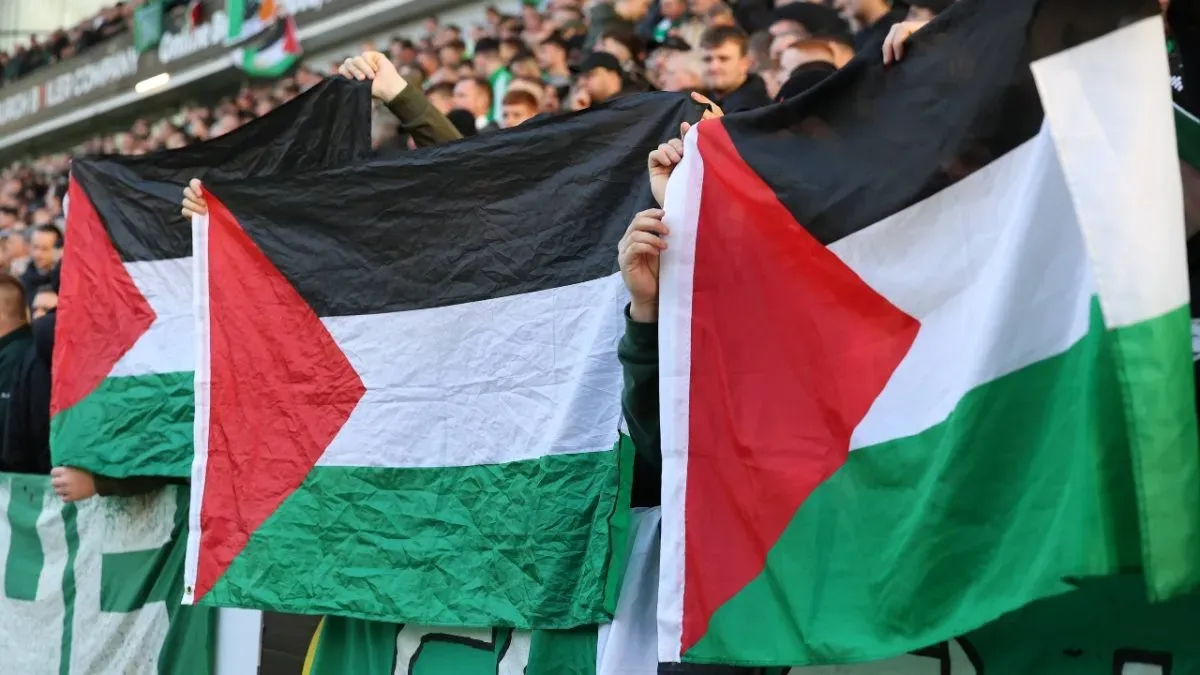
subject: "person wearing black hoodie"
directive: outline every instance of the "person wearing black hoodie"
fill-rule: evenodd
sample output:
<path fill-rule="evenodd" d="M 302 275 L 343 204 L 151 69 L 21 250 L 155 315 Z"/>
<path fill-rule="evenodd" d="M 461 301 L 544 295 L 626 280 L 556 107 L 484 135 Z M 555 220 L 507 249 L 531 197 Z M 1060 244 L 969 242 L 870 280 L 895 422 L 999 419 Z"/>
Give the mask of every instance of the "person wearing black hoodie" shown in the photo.
<path fill-rule="evenodd" d="M 750 73 L 749 38 L 745 32 L 738 28 L 721 26 L 708 29 L 701 38 L 700 43 L 705 72 L 705 85 L 709 89 L 711 98 L 728 114 L 756 109 L 772 103 L 765 83 L 759 75 Z"/>
<path fill-rule="evenodd" d="M 51 310 L 32 321 L 32 343 L 26 346 L 13 375 L 3 431 L 0 435 L 0 464 L 5 471 L 45 475 L 50 473 L 51 463 L 49 446 L 51 365 L 57 311 Z"/>
<path fill-rule="evenodd" d="M 34 340 L 33 332 L 28 321 L 28 306 L 23 285 L 19 280 L 8 274 L 0 274 L 0 439 L 7 435 L 6 427 L 10 416 L 8 412 L 13 392 L 17 385 L 22 366 Z M 0 471 L 29 473 L 38 468 L 10 457 L 6 454 L 0 454 Z"/>

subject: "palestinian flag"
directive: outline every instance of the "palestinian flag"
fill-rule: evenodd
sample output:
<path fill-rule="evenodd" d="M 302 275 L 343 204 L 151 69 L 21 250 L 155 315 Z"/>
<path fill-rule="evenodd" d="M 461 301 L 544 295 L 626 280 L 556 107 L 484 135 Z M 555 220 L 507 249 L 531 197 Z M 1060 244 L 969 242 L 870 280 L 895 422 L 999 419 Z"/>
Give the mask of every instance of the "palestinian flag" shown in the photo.
<path fill-rule="evenodd" d="M 569 630 L 529 630 L 430 627 L 331 617 L 323 618 L 313 637 L 303 675 L 391 675 L 395 673 L 477 675 L 656 675 L 654 599 L 657 585 L 660 511 L 656 509 L 633 509 L 630 514 L 628 559 L 619 562 L 624 566 L 620 599 L 612 624 L 586 626 Z"/>
<path fill-rule="evenodd" d="M 295 19 L 289 16 L 278 20 L 257 39 L 253 47 L 234 49 L 231 55 L 235 65 L 240 68 L 250 77 L 275 79 L 285 75 L 299 64 L 302 51 L 296 33 Z"/>
<path fill-rule="evenodd" d="M 1190 359 L 1182 201 L 1162 24 L 1153 0 L 1083 4 L 1069 0 L 961 1 L 914 37 L 903 62 L 893 68 L 862 58 L 802 97 L 762 111 L 700 124 L 686 139 L 685 159 L 672 178 L 666 208 L 672 233 L 663 263 L 660 338 L 664 503 L 659 645 L 663 661 L 767 665 L 855 662 L 889 657 L 961 635 L 1029 602 L 1068 590 L 1072 579 L 1141 570 L 1151 599 L 1165 599 L 1200 582 L 1200 467 Z"/>
<path fill-rule="evenodd" d="M 226 44 L 237 44 L 257 36 L 274 23 L 282 8 L 278 6 L 277 0 L 226 0 L 225 9 L 228 19 Z"/>
<path fill-rule="evenodd" d="M 52 389 L 51 449 L 54 464 L 80 467 L 110 477 L 141 475 L 189 477 L 193 456 L 195 342 L 190 229 L 179 214 L 183 187 L 191 177 L 228 179 L 337 165 L 370 154 L 369 122 L 370 104 L 367 87 L 331 79 L 268 116 L 217 139 L 178 150 L 137 157 L 78 158 L 73 163 L 69 191 L 68 236 L 64 250 Z"/>
<path fill-rule="evenodd" d="M 606 620 L 616 599 L 610 560 L 624 539 L 632 447 L 619 436 L 621 371 L 616 355 L 627 299 L 613 252 L 632 215 L 652 203 L 645 178 L 645 156 L 699 109 L 678 93 L 623 99 L 598 110 L 336 171 L 210 184 L 210 216 L 194 225 L 198 287 L 197 440 L 187 601 L 448 627 L 568 628 Z"/>

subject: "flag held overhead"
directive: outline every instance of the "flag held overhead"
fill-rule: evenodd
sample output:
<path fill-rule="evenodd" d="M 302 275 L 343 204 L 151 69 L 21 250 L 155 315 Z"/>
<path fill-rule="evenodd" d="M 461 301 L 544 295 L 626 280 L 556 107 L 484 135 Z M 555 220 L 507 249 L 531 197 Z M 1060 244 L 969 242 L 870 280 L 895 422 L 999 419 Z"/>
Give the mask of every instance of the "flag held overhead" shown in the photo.
<path fill-rule="evenodd" d="M 629 504 L 632 445 L 621 434 L 621 372 L 616 353 L 627 296 L 612 253 L 632 215 L 650 204 L 644 157 L 699 110 L 683 95 L 656 94 L 621 100 L 596 110 L 365 164 L 286 177 L 207 183 L 210 216 L 194 223 L 198 304 L 196 456 L 187 582 L 190 602 L 450 627 L 566 628 L 603 622 L 612 615 Z"/>

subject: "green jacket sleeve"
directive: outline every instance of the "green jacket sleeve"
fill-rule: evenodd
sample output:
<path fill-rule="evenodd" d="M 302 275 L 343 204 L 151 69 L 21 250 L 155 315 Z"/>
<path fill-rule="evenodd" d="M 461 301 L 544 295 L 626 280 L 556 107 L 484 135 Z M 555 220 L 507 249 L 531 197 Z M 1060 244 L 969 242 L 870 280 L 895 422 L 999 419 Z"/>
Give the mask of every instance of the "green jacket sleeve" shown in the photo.
<path fill-rule="evenodd" d="M 400 130 L 412 136 L 417 147 L 421 148 L 463 138 L 448 118 L 433 106 L 416 87 L 410 85 L 405 87 L 398 95 L 388 102 L 387 107 L 398 117 Z"/>
<path fill-rule="evenodd" d="M 637 323 L 628 317 L 628 306 L 625 311 L 626 315 L 626 331 L 618 346 L 618 355 L 623 371 L 622 409 L 630 436 L 636 448 L 639 460 L 661 472 L 661 448 L 659 415 L 658 354 L 658 324 Z"/>
<path fill-rule="evenodd" d="M 120 479 L 107 477 L 99 475 L 94 475 L 94 482 L 97 494 L 101 496 L 119 496 L 123 497 L 144 495 L 170 484 L 188 484 L 185 479 L 170 478 L 154 476 L 138 476 Z"/>

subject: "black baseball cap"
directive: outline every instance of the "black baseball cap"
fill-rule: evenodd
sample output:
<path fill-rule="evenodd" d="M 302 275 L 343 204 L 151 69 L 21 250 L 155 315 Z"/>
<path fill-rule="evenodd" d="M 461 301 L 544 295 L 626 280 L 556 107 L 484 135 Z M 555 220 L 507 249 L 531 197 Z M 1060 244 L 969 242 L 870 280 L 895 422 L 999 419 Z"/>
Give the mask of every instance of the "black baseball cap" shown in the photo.
<path fill-rule="evenodd" d="M 583 60 L 579 67 L 579 73 L 587 73 L 596 69 L 606 69 L 623 76 L 623 70 L 619 61 L 615 56 L 606 52 L 592 52 Z"/>
<path fill-rule="evenodd" d="M 782 102 L 801 94 L 824 80 L 838 70 L 834 64 L 822 61 L 805 64 L 795 69 L 786 82 L 782 85 L 776 98 L 776 102 Z"/>
<path fill-rule="evenodd" d="M 795 2 L 776 9 L 772 21 L 790 20 L 802 24 L 810 34 L 850 33 L 849 27 L 846 22 L 837 11 L 831 8 L 807 2 Z"/>

